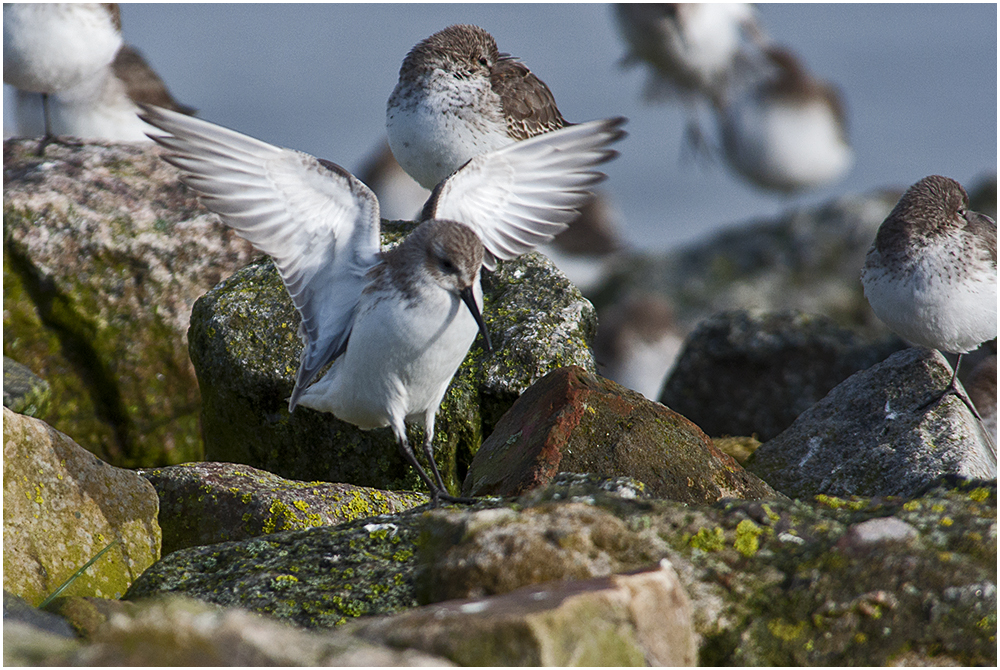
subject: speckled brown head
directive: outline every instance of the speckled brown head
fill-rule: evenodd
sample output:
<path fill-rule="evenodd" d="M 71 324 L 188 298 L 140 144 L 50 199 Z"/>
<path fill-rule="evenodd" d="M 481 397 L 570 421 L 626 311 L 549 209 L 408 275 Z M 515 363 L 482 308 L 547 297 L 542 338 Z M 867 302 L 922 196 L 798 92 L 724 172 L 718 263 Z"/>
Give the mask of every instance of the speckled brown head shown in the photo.
<path fill-rule="evenodd" d="M 550 89 L 522 63 L 508 54 L 499 52 L 495 39 L 486 30 L 474 25 L 461 24 L 448 27 L 421 41 L 406 56 L 400 70 L 400 81 L 414 81 L 437 70 L 459 78 L 485 77 L 489 79 L 492 90 L 498 96 L 510 136 L 518 140 L 560 128 L 568 125 L 559 111 Z"/>
<path fill-rule="evenodd" d="M 963 233 L 971 253 L 984 259 L 990 258 L 996 268 L 996 225 L 990 218 L 968 209 L 969 197 L 964 188 L 955 180 L 936 174 L 922 179 L 907 190 L 881 225 L 877 234 L 874 245 L 881 255 L 887 259 L 910 254 L 924 246 L 928 239 L 944 234 Z"/>

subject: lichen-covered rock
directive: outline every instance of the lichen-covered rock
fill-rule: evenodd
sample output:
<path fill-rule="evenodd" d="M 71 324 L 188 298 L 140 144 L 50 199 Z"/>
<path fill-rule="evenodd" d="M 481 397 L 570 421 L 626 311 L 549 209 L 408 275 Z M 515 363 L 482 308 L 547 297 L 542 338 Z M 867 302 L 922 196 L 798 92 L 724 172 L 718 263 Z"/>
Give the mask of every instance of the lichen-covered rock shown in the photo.
<path fill-rule="evenodd" d="M 271 533 L 327 525 L 401 511 L 427 502 L 427 496 L 419 493 L 386 491 L 344 484 L 291 481 L 245 465 L 226 463 L 201 462 L 139 472 L 155 486 L 160 500 L 159 522 L 163 533 L 163 555 L 188 547 L 245 539 Z"/>
<path fill-rule="evenodd" d="M 385 489 L 405 489 L 423 486 L 400 455 L 389 428 L 363 431 L 326 413 L 300 407 L 290 415 L 287 408 L 302 345 L 297 335 L 299 317 L 269 259 L 247 267 L 209 292 L 195 304 L 189 336 L 191 358 L 197 371 L 203 402 L 202 423 L 207 459 L 248 464 L 291 479 L 343 482 Z M 497 420 L 522 391 L 550 370 L 569 364 L 595 369 L 589 344 L 597 327 L 592 306 L 543 256 L 532 254 L 501 264 L 495 273 L 484 273 L 484 315 L 495 351 L 485 356 L 478 339 L 447 390 L 436 420 L 434 445 L 438 465 L 451 488 L 457 492 L 460 474 Z M 382 243 L 388 245 L 413 228 L 413 223 L 385 224 Z M 422 427 L 410 425 L 408 435 L 412 445 L 423 442 Z"/>
<path fill-rule="evenodd" d="M 6 662 L 9 652 L 16 659 L 24 659 L 38 665 L 83 666 L 311 666 L 450 666 L 446 659 L 414 650 L 394 649 L 335 631 L 319 633 L 310 632 L 235 608 L 225 609 L 187 598 L 172 596 L 137 603 L 112 616 L 92 634 L 86 645 L 77 642 L 40 649 L 25 649 L 27 640 L 9 638 L 5 623 L 4 653 Z"/>
<path fill-rule="evenodd" d="M 270 534 L 246 540 L 178 550 L 168 555 L 147 570 L 133 584 L 125 598 L 133 600 L 166 592 L 177 592 L 221 605 L 235 606 L 270 615 L 310 628 L 330 627 L 357 616 L 399 611 L 416 605 L 412 580 L 419 525 L 415 520 L 423 514 L 419 510 L 329 526 Z"/>
<path fill-rule="evenodd" d="M 556 369 L 531 386 L 513 405 L 473 459 L 463 490 L 463 495 L 518 495 L 545 484 L 559 471 L 586 473 L 609 477 L 628 476 L 645 483 L 654 497 L 693 503 L 710 503 L 725 497 L 764 498 L 777 496 L 772 489 L 717 449 L 698 427 L 679 414 L 613 382 L 574 366 Z"/>
<path fill-rule="evenodd" d="M 160 557 L 160 533 L 157 523 L 157 498 L 152 486 L 138 474 L 108 465 L 42 421 L 3 409 L 4 453 L 4 520 L 3 569 L 4 588 L 37 605 L 110 543 L 119 542 L 67 588 L 65 595 L 121 597 L 134 579 Z"/>
<path fill-rule="evenodd" d="M 583 579 L 638 568 L 665 557 L 671 562 L 691 600 L 699 647 L 699 665 L 886 665 L 902 660 L 964 665 L 996 663 L 996 481 L 930 489 L 923 498 L 845 499 L 822 496 L 815 506 L 798 501 L 728 501 L 709 507 L 595 496 L 592 505 L 547 502 L 520 510 L 437 510 L 430 515 L 418 556 L 423 566 L 417 579 L 426 599 L 477 597 L 506 593 L 526 585 L 561 578 Z"/>
<path fill-rule="evenodd" d="M 896 336 L 873 344 L 851 331 L 839 327 L 830 318 L 797 312 L 761 313 L 734 311 L 715 315 L 703 321 L 689 337 L 660 397 L 661 402 L 690 419 L 712 436 L 755 436 L 763 442 L 776 436 L 793 423 L 796 417 L 821 399 L 838 384 L 856 372 L 870 367 L 906 345 Z"/>
<path fill-rule="evenodd" d="M 881 363 L 850 377 L 797 419 L 789 429 L 760 446 L 747 462 L 747 467 L 778 490 L 792 497 L 808 498 L 818 494 L 872 496 L 913 495 L 940 475 L 954 474 L 971 478 L 996 478 L 996 463 L 984 442 L 978 422 L 959 397 L 950 396 L 933 408 L 921 407 L 947 386 L 952 371 L 939 352 L 913 347 L 897 353 Z"/>
<path fill-rule="evenodd" d="M 35 417 L 43 413 L 47 408 L 50 395 L 50 387 L 48 383 L 29 369 L 4 355 L 3 360 L 3 406 L 8 408 L 17 413 Z"/>
<path fill-rule="evenodd" d="M 199 394 L 185 339 L 191 307 L 199 295 L 254 256 L 250 247 L 199 205 L 193 194 L 178 182 L 176 170 L 162 161 L 157 149 L 130 144 L 49 145 L 44 157 L 35 156 L 36 140 L 4 141 L 4 353 L 43 376 L 51 386 L 51 401 L 40 417 L 106 461 L 121 466 L 155 466 L 200 459 L 202 451 L 198 425 Z"/>
<path fill-rule="evenodd" d="M 340 526 L 273 534 L 252 540 L 177 551 L 152 567 L 134 584 L 130 597 L 173 591 L 217 603 L 236 604 L 310 627 L 326 627 L 364 615 L 393 613 L 440 600 L 490 597 L 556 579 L 587 580 L 648 568 L 667 558 L 691 601 L 700 665 L 882 665 L 906 661 L 996 665 L 996 482 L 943 482 L 916 498 L 843 499 L 822 495 L 813 503 L 783 499 L 764 501 L 730 500 L 707 506 L 620 497 L 595 488 L 569 502 L 558 491 L 548 496 L 542 488 L 514 502 L 484 501 L 474 507 L 441 508 L 428 513 L 416 510 Z"/>
<path fill-rule="evenodd" d="M 454 601 L 426 606 L 402 614 L 360 621 L 348 627 L 349 632 L 372 641 L 396 648 L 412 648 L 442 656 L 462 666 L 691 666 L 697 658 L 691 618 L 691 605 L 670 563 L 664 560 L 657 568 L 587 580 L 546 582 L 487 599 Z"/>

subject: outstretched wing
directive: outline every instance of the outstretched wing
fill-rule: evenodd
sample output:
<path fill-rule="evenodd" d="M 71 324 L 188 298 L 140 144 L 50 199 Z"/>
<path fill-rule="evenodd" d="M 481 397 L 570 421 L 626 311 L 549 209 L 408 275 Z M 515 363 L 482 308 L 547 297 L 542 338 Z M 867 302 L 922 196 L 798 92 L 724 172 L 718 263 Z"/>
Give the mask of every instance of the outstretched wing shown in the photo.
<path fill-rule="evenodd" d="M 305 345 L 289 407 L 293 411 L 300 395 L 319 370 L 342 350 L 349 336 L 359 298 L 366 283 L 365 274 L 376 262 L 380 244 L 378 202 L 370 190 L 343 168 L 301 152 L 280 148 L 202 120 L 143 104 L 141 118 L 169 135 L 150 137 L 171 152 L 163 159 L 182 170 L 182 181 L 200 194 L 201 202 L 261 252 L 271 256 L 302 319 L 299 333 Z"/>
<path fill-rule="evenodd" d="M 422 219 L 449 219 L 468 225 L 480 236 L 486 251 L 483 265 L 489 270 L 495 269 L 497 260 L 507 260 L 533 250 L 567 228 L 567 224 L 577 216 L 579 209 L 591 195 L 589 188 L 604 179 L 605 175 L 594 168 L 617 155 L 609 146 L 626 135 L 620 128 L 626 119 L 617 118 L 573 125 L 511 144 L 493 152 L 474 157 L 435 188 L 422 213 Z"/>

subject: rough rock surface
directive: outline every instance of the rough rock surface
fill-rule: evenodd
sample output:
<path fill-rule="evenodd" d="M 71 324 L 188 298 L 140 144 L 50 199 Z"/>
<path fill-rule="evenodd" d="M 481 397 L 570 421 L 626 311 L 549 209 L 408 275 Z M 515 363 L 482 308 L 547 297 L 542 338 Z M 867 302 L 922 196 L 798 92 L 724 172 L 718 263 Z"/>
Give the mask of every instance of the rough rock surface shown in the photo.
<path fill-rule="evenodd" d="M 389 648 L 340 633 L 312 633 L 234 608 L 224 609 L 186 598 L 170 597 L 141 603 L 112 617 L 95 631 L 87 643 L 69 642 L 51 635 L 32 635 L 4 626 L 4 663 L 67 666 L 255 666 L 259 665 L 304 666 L 448 666 L 448 660 L 414 650 Z"/>
<path fill-rule="evenodd" d="M 3 619 L 5 625 L 8 621 L 17 621 L 42 631 L 66 638 L 74 638 L 75 634 L 73 628 L 67 620 L 62 617 L 33 607 L 23 599 L 5 589 L 3 593 Z"/>
<path fill-rule="evenodd" d="M 291 479 L 343 482 L 386 489 L 404 489 L 423 486 L 402 458 L 389 428 L 365 432 L 326 413 L 299 407 L 291 416 L 286 408 L 302 346 L 297 334 L 299 318 L 269 259 L 245 268 L 207 294 L 195 304 L 190 333 L 190 354 L 198 375 L 203 401 L 202 422 L 207 460 L 245 463 Z M 591 304 L 542 255 L 531 254 L 500 265 L 495 273 L 484 273 L 484 315 L 495 352 L 485 356 L 478 338 L 448 389 L 436 419 L 434 443 L 439 469 L 456 492 L 468 462 L 497 420 L 522 391 L 550 370 L 566 365 L 580 365 L 593 372 L 594 362 L 589 346 L 597 324 Z M 385 225 L 382 244 L 390 244 L 412 229 L 413 224 Z M 412 445 L 423 441 L 422 427 L 412 425 L 407 432 Z"/>
<path fill-rule="evenodd" d="M 397 648 L 412 648 L 443 656 L 462 666 L 624 666 L 628 665 L 693 666 L 697 655 L 690 602 L 668 560 L 653 569 L 587 580 L 546 582 L 487 599 L 454 601 L 421 607 L 399 615 L 363 620 L 347 629 L 357 636 Z"/>
<path fill-rule="evenodd" d="M 163 533 L 163 555 L 182 548 L 250 538 L 269 533 L 327 525 L 401 511 L 427 502 L 427 495 L 409 492 L 390 492 L 344 484 L 291 481 L 246 465 L 204 462 L 187 464 L 139 472 L 156 487 L 160 502 L 159 522 Z"/>
<path fill-rule="evenodd" d="M 239 607 L 271 615 L 310 628 L 331 627 L 354 617 L 400 611 L 416 605 L 412 580 L 419 525 L 413 521 L 422 512 L 412 511 L 394 515 L 364 519 L 339 525 L 273 533 L 250 539 L 178 550 L 166 556 L 137 579 L 124 598 L 132 600 L 165 592 L 178 592 L 222 605 Z"/>
<path fill-rule="evenodd" d="M 593 579 L 650 567 L 667 557 L 691 600 L 700 665 L 881 665 L 900 661 L 996 665 L 996 483 L 976 482 L 930 488 L 919 498 L 841 499 L 822 495 L 813 504 L 789 500 L 721 502 L 711 506 L 692 506 L 674 502 L 624 498 L 597 490 L 573 501 L 537 490 L 513 504 L 487 500 L 472 508 L 442 508 L 427 514 L 417 510 L 338 526 L 274 534 L 255 539 L 177 551 L 150 568 L 135 584 L 128 598 L 172 591 L 219 603 L 236 604 L 310 627 L 326 627 L 365 614 L 391 614 L 425 603 L 461 598 L 483 598 L 558 579 Z"/>
<path fill-rule="evenodd" d="M 892 355 L 889 359 L 848 379 L 797 419 L 789 429 L 759 447 L 747 462 L 747 468 L 790 497 L 808 498 L 818 494 L 871 496 L 912 495 L 941 475 L 954 474 L 971 478 L 996 478 L 996 461 L 990 458 L 977 421 L 961 400 L 951 395 L 935 407 L 921 407 L 947 386 L 952 371 L 939 352 L 912 347 Z"/>
<path fill-rule="evenodd" d="M 105 460 L 118 466 L 161 465 L 199 459 L 202 451 L 198 425 L 199 394 L 185 339 L 191 308 L 197 298 L 235 268 L 245 265 L 253 256 L 251 248 L 198 204 L 192 193 L 178 183 L 176 170 L 161 160 L 157 149 L 129 144 L 49 145 L 43 158 L 35 155 L 36 140 L 9 140 L 4 142 L 4 354 L 27 366 L 51 384 L 51 401 L 41 418 Z"/>
<path fill-rule="evenodd" d="M 134 579 L 160 557 L 160 533 L 157 521 L 157 498 L 151 484 L 133 472 L 108 465 L 42 421 L 3 409 L 4 455 L 4 498 L 3 571 L 4 587 L 35 606 L 112 541 L 119 542 L 68 587 L 65 594 L 121 597 Z"/>
<path fill-rule="evenodd" d="M 35 417 L 43 413 L 47 409 L 50 396 L 50 386 L 45 380 L 34 374 L 31 370 L 10 358 L 3 356 L 3 406 L 19 414 Z"/>
<path fill-rule="evenodd" d="M 698 427 L 679 414 L 632 391 L 578 367 L 565 367 L 549 373 L 529 388 L 508 411 L 472 461 L 462 495 L 518 495 L 545 484 L 559 471 L 586 473 L 609 477 L 630 476 L 646 484 L 652 496 L 691 503 L 710 503 L 725 497 L 756 498 L 775 497 L 774 491 L 713 446 L 712 442 Z"/>
<path fill-rule="evenodd" d="M 709 507 L 595 497 L 593 504 L 545 503 L 521 510 L 443 510 L 432 513 L 418 557 L 424 563 L 418 580 L 425 600 L 477 597 L 502 593 L 550 579 L 580 579 L 633 569 L 664 557 L 671 561 L 691 600 L 699 643 L 699 665 L 883 665 L 906 655 L 912 661 L 994 665 L 996 657 L 996 484 L 987 482 L 932 489 L 919 499 L 846 500 L 822 496 L 815 506 L 796 501 L 729 501 Z"/>
<path fill-rule="evenodd" d="M 734 311 L 715 315 L 703 321 L 689 337 L 660 397 L 660 402 L 690 419 L 712 436 L 754 436 L 763 441 L 775 437 L 792 424 L 796 417 L 824 397 L 831 389 L 854 373 L 872 366 L 906 345 L 896 337 L 872 344 L 849 330 L 839 327 L 829 318 L 792 311 L 779 313 L 757 313 Z"/>
<path fill-rule="evenodd" d="M 971 370 L 964 383 L 968 395 L 982 418 L 985 430 L 993 437 L 995 444 L 997 440 L 997 356 L 995 352 L 985 357 Z"/>

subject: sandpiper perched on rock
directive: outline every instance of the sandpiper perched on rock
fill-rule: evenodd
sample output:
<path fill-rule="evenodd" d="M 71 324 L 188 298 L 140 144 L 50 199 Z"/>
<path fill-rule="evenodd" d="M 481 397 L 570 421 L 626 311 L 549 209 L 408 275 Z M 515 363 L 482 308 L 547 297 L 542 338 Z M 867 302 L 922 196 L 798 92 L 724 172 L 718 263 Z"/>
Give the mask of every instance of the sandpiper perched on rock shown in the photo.
<path fill-rule="evenodd" d="M 19 135 L 43 135 L 40 151 L 55 135 L 115 141 L 149 141 L 146 133 L 154 130 L 139 119 L 136 103 L 143 102 L 190 114 L 195 110 L 175 102 L 160 78 L 136 49 L 122 42 L 119 8 L 116 4 L 40 4 L 4 6 L 4 79 L 16 88 L 16 114 Z M 42 114 L 39 118 L 37 94 L 41 95 Z"/>
<path fill-rule="evenodd" d="M 48 96 L 78 86 L 110 65 L 122 44 L 120 13 L 117 3 L 5 3 L 3 8 L 4 82 L 22 91 L 41 94 L 45 121 L 45 138 L 52 137 L 48 113 Z"/>
<path fill-rule="evenodd" d="M 509 55 L 499 52 L 495 39 L 486 31 L 474 25 L 452 25 L 421 41 L 406 55 L 400 70 L 398 82 L 388 101 L 386 123 L 390 147 L 400 165 L 422 186 L 431 189 L 474 156 L 568 125 L 562 116 L 548 87 L 523 64 Z"/>
<path fill-rule="evenodd" d="M 414 467 L 430 491 L 432 504 L 442 500 L 459 500 L 448 495 L 432 454 L 434 417 L 450 381 L 479 331 L 488 350 L 489 338 L 481 313 L 480 268 L 494 269 L 497 261 L 522 255 L 561 231 L 590 195 L 588 188 L 604 177 L 594 168 L 616 155 L 608 146 L 623 136 L 622 118 L 579 124 L 476 157 L 435 188 L 423 211 L 421 224 L 395 248 L 381 252 L 379 204 L 369 188 L 341 167 L 296 151 L 282 149 L 211 123 L 145 105 L 143 119 L 170 134 L 153 138 L 171 152 L 164 158 L 184 172 L 183 181 L 200 194 L 203 203 L 261 251 L 271 256 L 302 319 L 300 334 L 305 345 L 289 403 L 290 412 L 299 404 L 334 415 L 363 429 L 391 426 L 403 457 Z M 406 420 L 421 420 L 425 427 L 424 451 L 435 478 L 428 477 L 406 439 Z M 319 381 L 309 386 L 320 370 L 332 361 L 332 367 Z"/>
<path fill-rule="evenodd" d="M 969 210 L 969 198 L 964 188 L 953 179 L 935 175 L 922 179 L 907 190 L 882 224 L 868 253 L 861 275 L 865 294 L 876 315 L 896 333 L 913 344 L 959 355 L 949 384 L 941 395 L 932 399 L 928 406 L 949 394 L 956 394 L 979 416 L 973 405 L 957 390 L 956 379 L 962 356 L 997 336 L 997 246 L 996 223 L 987 216 Z"/>
<path fill-rule="evenodd" d="M 789 51 L 769 46 L 764 52 L 772 67 L 770 74 L 723 104 L 717 111 L 725 157 L 735 172 L 761 188 L 789 193 L 826 185 L 844 176 L 853 163 L 853 152 L 847 135 L 846 116 L 840 94 L 833 86 L 812 76 Z"/>

